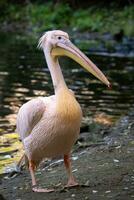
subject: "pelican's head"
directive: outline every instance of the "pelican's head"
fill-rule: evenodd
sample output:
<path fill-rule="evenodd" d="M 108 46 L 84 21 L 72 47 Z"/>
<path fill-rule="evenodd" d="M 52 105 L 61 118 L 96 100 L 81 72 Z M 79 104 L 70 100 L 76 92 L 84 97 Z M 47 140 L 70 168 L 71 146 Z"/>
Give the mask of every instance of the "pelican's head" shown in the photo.
<path fill-rule="evenodd" d="M 67 33 L 59 30 L 52 30 L 54 31 L 49 31 L 44 34 L 40 39 L 39 42 L 38 47 L 42 48 L 43 50 L 51 54 L 52 57 L 67 56 L 73 59 L 89 72 L 91 73 L 101 81 L 109 87 L 110 87 L 110 83 L 105 76 L 90 59 L 75 46 L 69 39 L 69 37 Z"/>

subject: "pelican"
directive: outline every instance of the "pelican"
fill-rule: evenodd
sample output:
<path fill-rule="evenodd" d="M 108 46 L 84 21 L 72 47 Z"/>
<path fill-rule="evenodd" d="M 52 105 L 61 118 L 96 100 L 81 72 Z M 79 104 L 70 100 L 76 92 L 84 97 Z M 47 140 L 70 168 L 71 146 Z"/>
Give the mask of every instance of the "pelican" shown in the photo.
<path fill-rule="evenodd" d="M 17 117 L 17 131 L 19 134 L 22 141 L 24 147 L 25 153 L 24 153 L 28 160 L 32 183 L 32 190 L 35 192 L 52 192 L 54 189 L 42 188 L 37 187 L 35 175 L 35 171 L 40 162 L 45 158 L 52 158 L 61 155 L 63 156 L 64 160 L 65 167 L 67 171 L 68 177 L 67 187 L 79 185 L 72 174 L 71 165 L 71 158 L 70 160 L 71 150 L 73 145 L 76 141 L 79 135 L 82 116 L 81 108 L 75 97 L 73 91 L 68 88 L 65 82 L 58 60 L 59 56 L 67 56 L 71 58 L 109 87 L 110 83 L 105 76 L 89 58 L 84 54 L 73 44 L 71 42 L 67 33 L 60 30 L 47 31 L 40 39 L 38 46 L 40 48 L 43 50 L 46 60 L 51 76 L 54 88 L 54 95 L 47 97 L 40 97 L 33 99 L 22 105 L 22 106 L 19 110 Z"/>

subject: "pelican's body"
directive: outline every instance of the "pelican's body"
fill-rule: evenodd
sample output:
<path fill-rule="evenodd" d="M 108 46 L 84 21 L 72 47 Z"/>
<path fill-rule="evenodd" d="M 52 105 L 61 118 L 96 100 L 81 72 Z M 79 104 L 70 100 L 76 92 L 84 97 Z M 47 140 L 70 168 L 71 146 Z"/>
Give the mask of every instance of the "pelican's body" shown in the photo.
<path fill-rule="evenodd" d="M 29 160 L 32 160 L 37 166 L 41 160 L 46 157 L 49 158 L 70 153 L 72 147 L 78 136 L 81 122 L 82 114 L 80 106 L 76 100 L 73 93 L 69 90 L 61 90 L 58 94 L 48 97 L 41 97 L 34 99 L 23 105 L 18 114 L 18 121 L 19 121 L 25 124 L 31 118 L 27 118 L 29 112 L 33 119 L 34 113 L 36 113 L 36 117 L 35 122 L 31 121 L 29 128 L 31 129 L 30 135 L 26 137 L 23 133 L 27 131 L 20 128 L 18 123 L 18 131 L 21 135 L 25 149 L 26 154 Z M 33 125 L 34 123 L 34 127 L 32 127 Z M 24 128 L 26 128 L 26 124 Z M 27 132 L 28 134 L 28 129 Z"/>
<path fill-rule="evenodd" d="M 58 57 L 66 55 L 73 59 L 102 81 L 104 83 L 109 86 L 110 84 L 106 77 L 102 73 L 81 51 L 70 42 L 68 34 L 62 31 L 57 30 L 55 31 L 50 31 L 42 36 L 39 42 L 39 46 L 43 49 L 46 59 L 49 70 L 51 75 L 54 88 L 55 95 L 48 97 L 40 97 L 32 100 L 23 105 L 20 109 L 17 118 L 17 130 L 22 140 L 25 150 L 25 154 L 28 159 L 29 163 L 29 168 L 31 175 L 32 181 L 32 185 L 35 186 L 36 182 L 34 174 L 35 169 L 43 158 L 54 157 L 61 155 L 65 156 L 64 157 L 64 161 L 69 177 L 67 186 L 71 186 L 78 185 L 74 178 L 71 169 L 71 164 L 69 158 L 71 151 L 71 149 L 77 138 L 79 134 L 82 115 L 82 112 L 79 104 L 76 100 L 73 92 L 69 90 L 64 80 L 60 66 L 58 61 Z M 33 187 L 33 191 L 40 192 L 48 192 L 53 190 L 34 188 Z"/>

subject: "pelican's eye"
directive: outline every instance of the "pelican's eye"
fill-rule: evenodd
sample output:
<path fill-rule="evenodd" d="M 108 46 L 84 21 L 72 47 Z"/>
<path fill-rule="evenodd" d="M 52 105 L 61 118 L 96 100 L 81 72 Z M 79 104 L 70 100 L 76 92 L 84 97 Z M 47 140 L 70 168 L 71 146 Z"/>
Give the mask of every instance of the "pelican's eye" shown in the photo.
<path fill-rule="evenodd" d="M 61 40 L 63 38 L 60 36 L 58 36 L 58 40 Z"/>

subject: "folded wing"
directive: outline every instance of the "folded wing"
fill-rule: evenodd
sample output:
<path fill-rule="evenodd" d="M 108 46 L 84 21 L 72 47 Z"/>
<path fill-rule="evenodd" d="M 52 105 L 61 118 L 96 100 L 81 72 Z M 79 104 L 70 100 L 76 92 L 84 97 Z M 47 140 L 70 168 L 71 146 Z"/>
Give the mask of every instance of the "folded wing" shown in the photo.
<path fill-rule="evenodd" d="M 21 141 L 22 140 L 29 135 L 34 127 L 41 119 L 45 111 L 46 107 L 45 101 L 42 99 L 46 99 L 44 98 L 37 98 L 32 100 L 31 100 L 23 105 L 20 109 L 17 116 L 17 126 L 16 130 L 20 136 Z"/>

